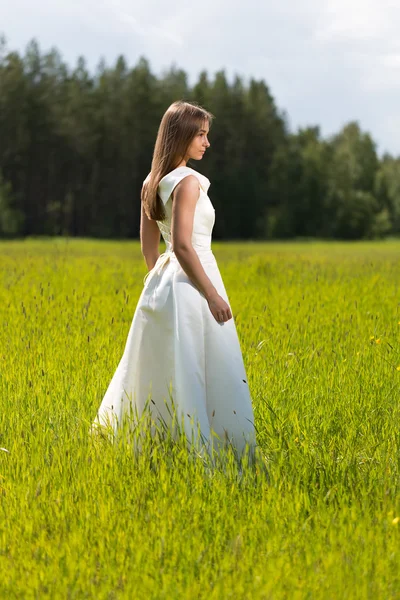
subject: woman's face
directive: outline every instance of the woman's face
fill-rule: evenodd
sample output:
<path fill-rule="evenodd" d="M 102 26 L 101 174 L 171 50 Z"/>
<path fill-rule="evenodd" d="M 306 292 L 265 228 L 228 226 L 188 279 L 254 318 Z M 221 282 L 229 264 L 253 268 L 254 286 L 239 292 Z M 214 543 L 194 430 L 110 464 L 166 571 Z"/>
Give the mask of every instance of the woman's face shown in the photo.
<path fill-rule="evenodd" d="M 200 160 L 203 158 L 205 151 L 209 148 L 210 144 L 208 140 L 209 127 L 207 122 L 205 122 L 198 131 L 191 143 L 189 147 L 187 152 L 187 156 L 186 160 L 192 159 L 195 160 Z"/>

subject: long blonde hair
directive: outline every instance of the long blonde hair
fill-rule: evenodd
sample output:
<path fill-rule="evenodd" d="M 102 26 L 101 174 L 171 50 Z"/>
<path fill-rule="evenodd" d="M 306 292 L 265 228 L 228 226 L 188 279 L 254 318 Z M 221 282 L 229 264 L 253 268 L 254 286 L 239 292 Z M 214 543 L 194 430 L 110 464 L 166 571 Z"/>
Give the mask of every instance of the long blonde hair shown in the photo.
<path fill-rule="evenodd" d="M 171 104 L 164 114 L 159 127 L 154 149 L 149 179 L 142 188 L 141 197 L 146 215 L 151 219 L 162 221 L 165 217 L 165 211 L 163 203 L 157 192 L 160 180 L 168 173 L 177 167 L 184 157 L 194 137 L 203 123 L 207 121 L 210 127 L 214 115 L 195 102 L 189 102 L 180 100 Z"/>

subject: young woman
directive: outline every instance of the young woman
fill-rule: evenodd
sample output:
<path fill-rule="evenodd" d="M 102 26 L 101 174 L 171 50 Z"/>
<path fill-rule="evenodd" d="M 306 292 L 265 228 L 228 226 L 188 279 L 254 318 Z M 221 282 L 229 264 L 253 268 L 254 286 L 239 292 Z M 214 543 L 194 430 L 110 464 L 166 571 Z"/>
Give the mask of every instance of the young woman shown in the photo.
<path fill-rule="evenodd" d="M 208 195 L 210 180 L 186 164 L 190 160 L 201 161 L 210 144 L 208 137 L 210 124 L 214 116 L 196 103 L 177 101 L 168 108 L 161 121 L 156 141 L 150 173 L 143 183 L 140 233 L 142 253 L 149 269 L 135 312 L 122 357 L 99 408 L 94 424 L 106 425 L 111 423 L 115 432 L 120 427 L 124 416 L 133 412 L 139 418 L 145 408 L 150 408 L 152 419 L 171 427 L 174 413 L 189 442 L 201 445 L 202 450 L 218 449 L 229 443 L 241 457 L 247 444 L 252 457 L 256 446 L 253 410 L 238 336 L 227 294 L 211 245 L 212 232 L 215 221 L 215 211 Z M 166 251 L 159 256 L 160 232 L 166 245 Z"/>

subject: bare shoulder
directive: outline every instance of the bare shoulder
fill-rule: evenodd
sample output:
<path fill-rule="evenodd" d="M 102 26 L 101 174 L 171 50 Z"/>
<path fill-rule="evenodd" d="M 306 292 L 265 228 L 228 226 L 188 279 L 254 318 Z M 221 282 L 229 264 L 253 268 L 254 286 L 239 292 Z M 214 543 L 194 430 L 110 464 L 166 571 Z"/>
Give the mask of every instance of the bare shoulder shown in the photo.
<path fill-rule="evenodd" d="M 176 186 L 173 192 L 173 198 L 184 196 L 189 196 L 197 199 L 200 186 L 198 178 L 194 174 L 189 174 L 180 180 Z"/>

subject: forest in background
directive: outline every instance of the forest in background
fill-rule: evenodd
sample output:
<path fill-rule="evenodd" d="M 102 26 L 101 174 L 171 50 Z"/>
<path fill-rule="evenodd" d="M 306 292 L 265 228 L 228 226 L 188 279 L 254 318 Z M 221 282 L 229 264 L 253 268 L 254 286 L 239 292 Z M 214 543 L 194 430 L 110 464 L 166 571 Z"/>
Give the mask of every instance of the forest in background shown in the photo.
<path fill-rule="evenodd" d="M 174 66 L 157 77 L 152 72 L 148 61 L 143 55 L 132 69 L 121 55 L 112 67 L 100 60 L 94 74 L 90 73 L 82 55 L 74 68 L 69 68 L 56 48 L 42 54 L 36 40 L 30 41 L 23 55 L 8 48 L 4 35 L 0 40 L 0 238 L 36 235 L 56 235 L 110 238 L 139 238 L 140 192 L 143 181 L 150 170 L 154 145 L 161 117 L 171 103 L 179 99 L 198 102 L 215 115 L 209 134 L 211 146 L 202 161 L 189 161 L 189 166 L 204 173 L 211 181 L 209 195 L 216 211 L 213 239 L 283 239 L 309 237 L 332 239 L 371 239 L 400 234 L 400 158 L 386 153 L 379 158 L 372 135 L 362 130 L 358 122 L 349 122 L 337 134 L 324 139 L 317 125 L 290 131 L 287 114 L 278 108 L 267 84 L 251 77 L 247 85 L 238 75 L 229 83 L 224 70 L 217 71 L 212 79 L 205 69 L 200 73 L 196 85 L 189 87 L 187 73 Z"/>

